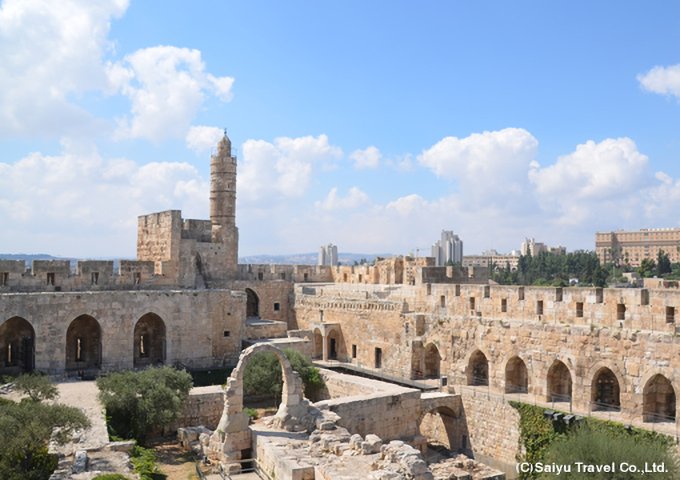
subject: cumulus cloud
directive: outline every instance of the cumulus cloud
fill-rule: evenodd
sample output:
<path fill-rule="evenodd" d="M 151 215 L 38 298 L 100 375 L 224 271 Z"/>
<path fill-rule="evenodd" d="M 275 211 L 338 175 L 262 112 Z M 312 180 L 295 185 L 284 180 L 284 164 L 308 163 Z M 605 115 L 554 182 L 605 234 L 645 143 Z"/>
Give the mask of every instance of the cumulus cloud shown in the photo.
<path fill-rule="evenodd" d="M 644 185 L 646 177 L 645 173 L 649 158 L 639 152 L 634 142 L 629 138 L 619 138 L 617 139 L 607 139 L 598 143 L 591 140 L 576 147 L 575 151 L 558 159 L 556 163 L 544 168 L 534 164 L 529 176 L 539 195 L 554 198 L 562 198 L 570 202 L 580 199 L 601 199 L 626 195 Z"/>
<path fill-rule="evenodd" d="M 107 83 L 106 69 L 102 58 L 104 54 L 112 49 L 112 44 L 107 38 L 112 20 L 123 15 L 128 5 L 128 0 L 115 0 L 98 2 L 71 0 L 55 2 L 36 0 L 5 0 L 0 6 L 0 135 L 53 134 L 75 133 L 90 129 L 93 122 L 92 116 L 71 99 L 74 94 L 89 91 L 106 89 Z"/>
<path fill-rule="evenodd" d="M 223 130 L 217 127 L 203 126 L 192 126 L 187 133 L 185 140 L 188 148 L 198 153 L 209 151 L 216 146 L 224 134 Z"/>
<path fill-rule="evenodd" d="M 192 120 L 205 100 L 207 94 L 212 93 L 227 102 L 231 97 L 231 90 L 234 79 L 230 77 L 215 77 L 207 72 L 199 50 L 166 46 L 157 46 L 138 50 L 121 61 L 108 66 L 109 79 L 113 88 L 128 97 L 131 102 L 131 116 L 119 119 L 118 135 L 125 138 L 143 138 L 158 141 L 168 138 L 180 138 L 186 135 Z"/>
<path fill-rule="evenodd" d="M 680 100 L 680 64 L 666 67 L 660 66 L 656 66 L 644 74 L 638 75 L 638 80 L 643 89 L 655 93 L 674 96 Z"/>
<path fill-rule="evenodd" d="M 339 196 L 337 187 L 333 187 L 323 201 L 315 203 L 316 208 L 328 211 L 347 209 L 353 209 L 366 204 L 369 202 L 369 198 L 367 194 L 357 187 L 351 187 L 345 197 Z"/>
<path fill-rule="evenodd" d="M 71 249 L 71 253 L 83 256 L 109 255 L 121 249 L 115 240 L 122 239 L 133 245 L 136 233 L 136 217 L 141 214 L 170 209 L 182 209 L 186 217 L 198 216 L 202 218 L 207 217 L 209 185 L 191 164 L 183 163 L 150 163 L 140 166 L 127 158 L 104 159 L 93 145 L 63 140 L 61 153 L 54 155 L 32 153 L 14 163 L 0 163 L 0 190 L 4 192 L 0 202 L 0 221 L 5 227 L 0 235 L 0 243 L 19 252 L 25 242 L 39 241 L 35 251 L 45 250 L 51 243 L 48 239 L 57 234 L 70 238 L 59 247 Z M 97 244 L 90 241 L 90 236 L 97 236 Z"/>
<path fill-rule="evenodd" d="M 355 168 L 360 169 L 373 169 L 379 166 L 382 156 L 378 148 L 374 146 L 370 146 L 362 150 L 356 150 L 350 154 L 350 159 L 354 161 Z"/>
<path fill-rule="evenodd" d="M 275 139 L 273 143 L 262 140 L 247 140 L 242 146 L 243 158 L 239 166 L 239 197 L 247 203 L 255 203 L 283 198 L 301 197 L 305 193 L 309 185 L 314 166 L 327 166 L 342 155 L 342 150 L 330 144 L 327 135 L 319 135 L 318 137 L 308 136 L 295 138 L 283 137 Z"/>
<path fill-rule="evenodd" d="M 506 201 L 510 198 L 522 196 L 527 185 L 527 172 L 536 155 L 538 142 L 527 130 L 516 128 L 507 128 L 499 131 L 488 131 L 481 133 L 476 133 L 464 138 L 446 137 L 419 155 L 418 162 L 431 170 L 439 177 L 457 182 L 459 188 L 471 201 L 482 202 Z"/>

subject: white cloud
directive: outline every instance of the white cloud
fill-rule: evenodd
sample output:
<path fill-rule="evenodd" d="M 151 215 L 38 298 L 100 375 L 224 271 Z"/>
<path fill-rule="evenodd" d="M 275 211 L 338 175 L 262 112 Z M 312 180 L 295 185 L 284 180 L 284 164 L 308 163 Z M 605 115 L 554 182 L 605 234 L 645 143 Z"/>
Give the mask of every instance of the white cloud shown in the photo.
<path fill-rule="evenodd" d="M 653 68 L 645 74 L 638 75 L 637 79 L 645 90 L 655 93 L 674 96 L 680 99 L 680 64 L 666 67 L 658 66 Z"/>
<path fill-rule="evenodd" d="M 337 187 L 333 187 L 323 201 L 315 203 L 315 207 L 324 210 L 328 211 L 348 209 L 353 209 L 366 204 L 369 202 L 369 198 L 367 194 L 357 187 L 351 187 L 345 197 L 339 196 Z"/>
<path fill-rule="evenodd" d="M 62 144 L 62 152 L 56 155 L 33 153 L 12 164 L 0 162 L 0 221 L 4 226 L 0 235 L 0 244 L 13 251 L 23 251 L 35 244 L 32 251 L 46 251 L 83 256 L 105 256 L 121 251 L 121 243 L 129 245 L 128 254 L 133 254 L 136 235 L 136 219 L 138 215 L 170 209 L 182 209 L 185 217 L 207 218 L 209 183 L 201 178 L 194 166 L 184 163 L 151 163 L 139 165 L 127 159 L 103 159 L 94 147 L 65 140 Z M 60 241 L 53 240 L 56 235 Z"/>
<path fill-rule="evenodd" d="M 378 148 L 374 146 L 370 146 L 362 150 L 356 150 L 350 155 L 350 159 L 354 161 L 355 168 L 360 169 L 374 169 L 379 166 L 382 155 Z"/>
<path fill-rule="evenodd" d="M 125 57 L 123 61 L 109 66 L 108 73 L 113 88 L 128 97 L 132 104 L 132 116 L 119 119 L 118 135 L 125 138 L 143 138 L 158 141 L 168 138 L 180 138 L 186 136 L 192 121 L 205 99 L 207 93 L 213 93 L 225 101 L 231 99 L 232 77 L 215 77 L 207 73 L 199 50 L 166 46 L 157 46 L 139 50 Z"/>
<path fill-rule="evenodd" d="M 559 158 L 555 164 L 542 168 L 536 164 L 532 168 L 529 177 L 539 195 L 545 198 L 560 199 L 565 203 L 572 203 L 579 200 L 596 200 L 626 196 L 643 186 L 647 180 L 646 173 L 648 158 L 639 152 L 634 142 L 628 138 L 607 139 L 597 144 L 591 140 L 576 147 L 575 151 Z"/>
<path fill-rule="evenodd" d="M 90 131 L 94 125 L 92 116 L 71 99 L 73 94 L 106 88 L 107 80 L 102 55 L 113 48 L 107 39 L 112 19 L 122 16 L 128 5 L 128 0 L 117 0 L 93 2 L 89 1 L 66 0 L 55 2 L 36 0 L 5 0 L 0 6 L 0 135 L 17 135 L 36 134 L 49 135 Z"/>
<path fill-rule="evenodd" d="M 284 137 L 278 138 L 272 143 L 262 140 L 247 140 L 242 147 L 243 154 L 239 172 L 239 198 L 248 203 L 268 202 L 283 198 L 300 197 L 305 194 L 310 182 L 314 166 L 323 166 L 331 163 L 342 155 L 342 150 L 330 144 L 326 135 L 320 135 L 317 137 L 309 136 L 294 138 Z"/>
<path fill-rule="evenodd" d="M 538 142 L 527 130 L 516 128 L 507 128 L 502 130 L 472 134 L 466 138 L 446 137 L 422 153 L 417 159 L 420 164 L 430 169 L 438 176 L 444 179 L 456 181 L 459 188 L 471 202 L 485 204 L 494 202 L 507 204 L 509 200 L 522 197 L 527 186 L 527 174 L 530 166 L 536 155 Z"/>
<path fill-rule="evenodd" d="M 198 153 L 209 151 L 216 146 L 224 134 L 223 130 L 217 127 L 203 126 L 192 126 L 187 133 L 185 140 L 188 148 Z"/>

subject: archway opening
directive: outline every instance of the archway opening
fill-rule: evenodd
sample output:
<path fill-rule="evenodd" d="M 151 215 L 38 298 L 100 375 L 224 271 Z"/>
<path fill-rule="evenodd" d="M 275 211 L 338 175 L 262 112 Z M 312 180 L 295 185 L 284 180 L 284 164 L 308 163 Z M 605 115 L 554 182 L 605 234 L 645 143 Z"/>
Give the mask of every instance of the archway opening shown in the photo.
<path fill-rule="evenodd" d="M 250 288 L 245 289 L 247 296 L 246 313 L 246 317 L 259 317 L 259 298 L 257 294 Z"/>
<path fill-rule="evenodd" d="M 139 318 L 135 326 L 133 337 L 133 364 L 134 368 L 140 368 L 152 365 L 157 365 L 165 363 L 166 355 L 166 329 L 164 321 L 156 313 L 148 313 Z"/>
<path fill-rule="evenodd" d="M 101 328 L 97 320 L 88 315 L 81 315 L 71 322 L 67 330 L 66 341 L 66 362 L 65 369 L 68 373 L 76 371 L 84 375 L 90 375 L 92 370 L 98 370 L 101 366 Z"/>
<path fill-rule="evenodd" d="M 29 322 L 23 318 L 19 317 L 12 317 L 0 326 L 0 373 L 12 375 L 33 371 L 35 365 L 35 331 Z"/>
<path fill-rule="evenodd" d="M 572 378 L 568 367 L 562 362 L 556 359 L 548 371 L 547 386 L 547 400 L 551 402 L 570 402 L 572 398 Z"/>
<path fill-rule="evenodd" d="M 426 438 L 427 444 L 427 449 L 426 456 L 441 453 L 445 454 L 449 451 L 458 452 L 461 447 L 461 440 L 460 436 L 461 428 L 459 424 L 461 420 L 452 410 L 446 407 L 439 407 L 422 414 L 418 422 L 418 427 L 420 435 Z"/>
<path fill-rule="evenodd" d="M 338 360 L 338 353 L 340 346 L 340 341 L 339 336 L 337 331 L 331 330 L 328 334 L 328 358 L 331 360 Z"/>
<path fill-rule="evenodd" d="M 655 374 L 646 384 L 643 391 L 643 422 L 675 422 L 676 416 L 676 398 L 674 389 L 671 383 L 667 378 L 660 374 Z"/>
<path fill-rule="evenodd" d="M 514 356 L 507 362 L 505 370 L 505 393 L 528 393 L 528 374 L 525 362 L 519 356 Z"/>
<path fill-rule="evenodd" d="M 477 386 L 489 386 L 489 369 L 487 357 L 479 349 L 471 355 L 467 370 L 467 381 L 468 385 Z"/>
<path fill-rule="evenodd" d="M 425 378 L 440 378 L 440 367 L 441 357 L 437 348 L 432 342 L 425 347 L 424 364 L 424 370 Z"/>
<path fill-rule="evenodd" d="M 313 359 L 321 359 L 323 355 L 323 337 L 319 329 L 314 329 L 314 350 Z"/>
<path fill-rule="evenodd" d="M 603 367 L 597 371 L 593 378 L 591 386 L 591 399 L 593 411 L 621 411 L 620 398 L 620 388 L 619 383 L 614 373 L 609 368 Z"/>

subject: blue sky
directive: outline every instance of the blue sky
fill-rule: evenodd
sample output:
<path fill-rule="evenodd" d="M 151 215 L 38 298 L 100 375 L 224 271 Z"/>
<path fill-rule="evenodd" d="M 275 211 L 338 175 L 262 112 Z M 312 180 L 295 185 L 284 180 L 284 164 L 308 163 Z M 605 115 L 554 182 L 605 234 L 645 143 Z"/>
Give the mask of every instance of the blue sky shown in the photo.
<path fill-rule="evenodd" d="M 237 219 L 241 255 L 307 252 L 332 241 L 344 252 L 411 252 L 427 250 L 442 229 L 452 229 L 465 241 L 465 254 L 516 249 L 525 237 L 573 248 L 594 249 L 594 231 L 680 226 L 680 6 L 675 2 L 412 2 L 401 1 L 287 2 L 73 1 L 3 0 L 0 9 L 0 252 L 40 252 L 79 257 L 134 257 L 137 215 L 168 209 L 182 209 L 186 218 L 208 218 L 209 150 L 226 126 L 239 158 Z"/>

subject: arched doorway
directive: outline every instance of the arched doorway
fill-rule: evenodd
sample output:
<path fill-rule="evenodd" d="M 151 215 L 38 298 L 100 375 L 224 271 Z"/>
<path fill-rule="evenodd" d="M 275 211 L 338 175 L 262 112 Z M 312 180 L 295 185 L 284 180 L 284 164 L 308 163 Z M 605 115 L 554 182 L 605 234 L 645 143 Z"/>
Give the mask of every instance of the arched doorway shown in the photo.
<path fill-rule="evenodd" d="M 572 380 L 570 372 L 567 366 L 562 362 L 556 359 L 548 371 L 547 386 L 547 400 L 551 402 L 570 402 L 572 394 Z"/>
<path fill-rule="evenodd" d="M 431 343 L 426 345 L 424 353 L 424 372 L 425 378 L 440 378 L 440 367 L 441 357 L 437 348 L 435 344 Z"/>
<path fill-rule="evenodd" d="M 645 384 L 643 392 L 643 422 L 675 422 L 676 416 L 676 398 L 674 389 L 671 383 L 667 378 L 660 374 L 656 374 Z"/>
<path fill-rule="evenodd" d="M 133 336 L 133 364 L 134 368 L 138 368 L 153 365 L 164 364 L 166 355 L 166 329 L 165 324 L 161 318 L 155 313 L 147 313 L 138 320 L 135 326 Z"/>
<path fill-rule="evenodd" d="M 88 315 L 81 315 L 71 322 L 67 330 L 66 339 L 66 362 L 65 369 L 68 373 L 76 371 L 85 373 L 89 370 L 97 369 L 101 368 L 101 328 L 97 320 Z"/>
<path fill-rule="evenodd" d="M 507 362 L 505 370 L 505 393 L 528 393 L 528 375 L 525 362 L 518 356 L 514 356 Z"/>
<path fill-rule="evenodd" d="M 29 322 L 23 318 L 19 317 L 12 317 L 0 325 L 0 372 L 4 374 L 16 374 L 33 371 L 35 365 L 35 331 Z"/>
<path fill-rule="evenodd" d="M 259 317 L 259 298 L 255 291 L 249 288 L 245 289 L 247 296 L 246 313 L 246 317 Z"/>
<path fill-rule="evenodd" d="M 486 355 L 478 349 L 471 355 L 467 369 L 467 381 L 468 385 L 477 386 L 489 386 L 489 370 L 488 361 Z"/>
<path fill-rule="evenodd" d="M 614 373 L 608 367 L 601 367 L 593 377 L 591 388 L 591 394 L 592 410 L 597 411 L 621 411 L 620 400 L 620 388 L 619 383 Z"/>
<path fill-rule="evenodd" d="M 329 331 L 328 336 L 328 359 L 333 360 L 338 360 L 338 353 L 340 346 L 340 342 L 339 335 L 337 331 L 333 329 Z"/>

